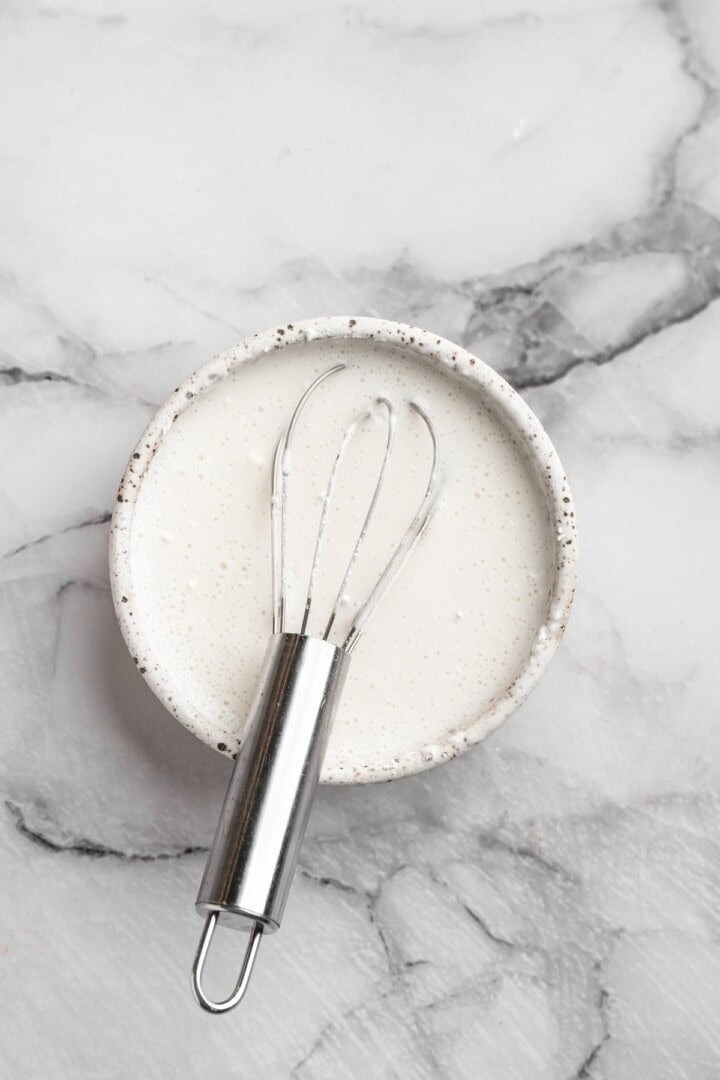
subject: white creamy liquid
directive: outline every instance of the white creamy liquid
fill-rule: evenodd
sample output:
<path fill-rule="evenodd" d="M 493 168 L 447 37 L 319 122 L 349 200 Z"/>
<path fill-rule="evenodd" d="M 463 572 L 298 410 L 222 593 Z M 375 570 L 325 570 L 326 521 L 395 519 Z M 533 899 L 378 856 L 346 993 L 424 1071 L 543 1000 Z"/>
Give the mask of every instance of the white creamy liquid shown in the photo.
<path fill-rule="evenodd" d="M 511 685 L 526 662 L 546 615 L 554 571 L 554 532 L 540 481 L 516 438 L 487 404 L 480 386 L 413 352 L 364 340 L 333 340 L 294 345 L 247 363 L 190 402 L 161 442 L 140 487 L 129 540 L 134 617 L 143 627 L 149 653 L 137 659 L 173 697 L 173 705 L 214 743 L 236 750 L 271 630 L 270 473 L 275 446 L 299 396 L 313 377 L 340 360 L 349 366 L 317 389 L 298 427 L 288 475 L 289 631 L 298 630 L 326 481 L 346 425 L 380 394 L 392 399 L 397 411 L 395 450 L 370 534 L 341 610 L 336 642 L 410 521 L 422 497 L 430 469 L 431 445 L 425 425 L 406 403 L 417 399 L 432 417 L 440 445 L 444 490 L 432 523 L 355 649 L 325 765 L 350 777 L 406 761 L 472 722 Z M 382 411 L 377 409 L 352 442 L 338 479 L 308 632 L 322 631 L 370 497 L 384 449 Z"/>

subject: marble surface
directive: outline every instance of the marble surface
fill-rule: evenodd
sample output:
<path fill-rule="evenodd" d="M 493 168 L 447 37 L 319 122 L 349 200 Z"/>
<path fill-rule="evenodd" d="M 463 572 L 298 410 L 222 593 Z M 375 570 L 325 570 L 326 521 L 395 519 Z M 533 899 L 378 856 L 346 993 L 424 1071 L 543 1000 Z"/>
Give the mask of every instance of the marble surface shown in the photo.
<path fill-rule="evenodd" d="M 0 1076 L 7 1079 L 224 1077 L 246 1080 L 391 1080 L 715 1080 L 720 1074 L 720 736 L 717 729 L 720 386 L 720 8 L 714 0 L 594 3 L 576 0 L 233 4 L 8 0 L 0 11 L 0 458 L 2 721 L 0 725 Z M 581 579 L 566 642 L 533 697 L 498 733 L 457 761 L 405 782 L 320 792 L 282 932 L 262 947 L 254 983 L 242 1010 L 222 1019 L 203 1015 L 189 996 L 188 968 L 200 925 L 192 904 L 229 766 L 167 717 L 135 672 L 116 627 L 107 588 L 106 541 L 114 489 L 134 438 L 177 380 L 215 352 L 265 325 L 327 312 L 376 314 L 424 325 L 477 351 L 521 389 L 554 438 L 572 482 L 581 529 Z"/>

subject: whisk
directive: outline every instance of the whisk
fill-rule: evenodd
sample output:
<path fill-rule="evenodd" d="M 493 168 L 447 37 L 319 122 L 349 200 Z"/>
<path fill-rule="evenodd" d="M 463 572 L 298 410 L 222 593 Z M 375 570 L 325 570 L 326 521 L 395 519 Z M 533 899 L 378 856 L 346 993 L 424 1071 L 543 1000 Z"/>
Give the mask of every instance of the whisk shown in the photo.
<path fill-rule="evenodd" d="M 345 369 L 340 363 L 321 373 L 303 393 L 276 448 L 272 471 L 271 516 L 272 585 L 272 631 L 255 697 L 232 774 L 195 906 L 205 921 L 192 969 L 192 989 L 197 1002 L 210 1013 L 224 1013 L 239 1003 L 247 988 L 262 935 L 279 929 L 332 725 L 352 654 L 369 621 L 430 522 L 440 491 L 438 441 L 432 424 L 421 404 L 409 402 L 426 426 L 433 446 L 428 482 L 417 511 L 363 603 L 357 609 L 340 645 L 329 640 L 378 504 L 394 442 L 397 412 L 385 396 L 375 399 L 386 425 L 385 448 L 370 502 L 321 637 L 307 634 L 337 477 L 348 447 L 371 411 L 362 412 L 347 426 L 332 466 L 323 499 L 304 607 L 298 632 L 287 631 L 287 509 L 291 450 L 299 419 L 308 400 L 326 380 Z M 234 990 L 224 1001 L 211 1000 L 202 986 L 203 972 L 217 923 L 247 931 L 249 936 Z"/>

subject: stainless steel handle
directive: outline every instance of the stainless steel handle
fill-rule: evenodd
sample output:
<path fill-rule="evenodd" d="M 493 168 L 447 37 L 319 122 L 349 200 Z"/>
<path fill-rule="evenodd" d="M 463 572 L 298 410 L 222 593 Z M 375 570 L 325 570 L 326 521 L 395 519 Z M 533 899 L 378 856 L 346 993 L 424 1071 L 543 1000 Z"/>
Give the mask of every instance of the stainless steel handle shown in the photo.
<path fill-rule="evenodd" d="M 306 827 L 335 712 L 348 667 L 349 654 L 323 639 L 285 633 L 272 636 L 265 658 L 259 685 L 227 792 L 195 907 L 207 920 L 193 970 L 193 988 L 199 1003 L 213 1012 L 234 1006 L 245 990 L 261 932 L 275 932 L 280 924 Z M 201 989 L 202 970 L 216 924 L 220 923 L 251 932 L 241 975 L 235 991 L 225 1004 L 210 1001 Z"/>

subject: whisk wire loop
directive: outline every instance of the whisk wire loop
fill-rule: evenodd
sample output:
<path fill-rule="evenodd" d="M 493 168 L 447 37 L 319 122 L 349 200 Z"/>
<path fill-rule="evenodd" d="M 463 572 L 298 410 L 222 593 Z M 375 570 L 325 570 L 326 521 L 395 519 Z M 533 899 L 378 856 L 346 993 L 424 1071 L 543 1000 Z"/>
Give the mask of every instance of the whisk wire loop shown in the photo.
<path fill-rule="evenodd" d="M 387 431 L 385 450 L 371 499 L 359 534 L 346 568 L 345 574 L 338 589 L 328 621 L 323 635 L 324 639 L 328 640 L 340 606 L 345 595 L 377 505 L 389 461 L 393 450 L 396 422 L 396 415 L 392 403 L 384 397 L 379 397 L 376 403 L 386 409 Z"/>
<path fill-rule="evenodd" d="M 343 644 L 344 651 L 351 653 L 356 646 L 367 623 L 391 587 L 428 526 L 436 508 L 440 490 L 439 453 L 438 441 L 432 422 L 422 406 L 415 402 L 409 402 L 410 406 L 423 420 L 431 437 L 432 447 L 432 460 L 429 478 L 423 498 L 415 515 L 388 562 L 382 571 L 368 597 L 358 611 Z"/>
<path fill-rule="evenodd" d="M 307 387 L 296 405 L 288 426 L 277 444 L 272 469 L 271 511 L 272 585 L 273 634 L 283 633 L 285 626 L 286 595 L 287 499 L 287 476 L 289 471 L 291 442 L 300 416 L 309 398 L 326 379 L 345 369 L 345 364 L 338 364 L 323 372 Z"/>
<path fill-rule="evenodd" d="M 300 633 L 305 634 L 309 618 L 315 584 L 320 560 L 320 556 L 326 531 L 329 512 L 339 470 L 349 445 L 361 424 L 372 416 L 368 410 L 357 416 L 347 427 L 345 431 L 336 455 L 322 500 L 322 508 L 309 580 L 305 605 Z"/>

